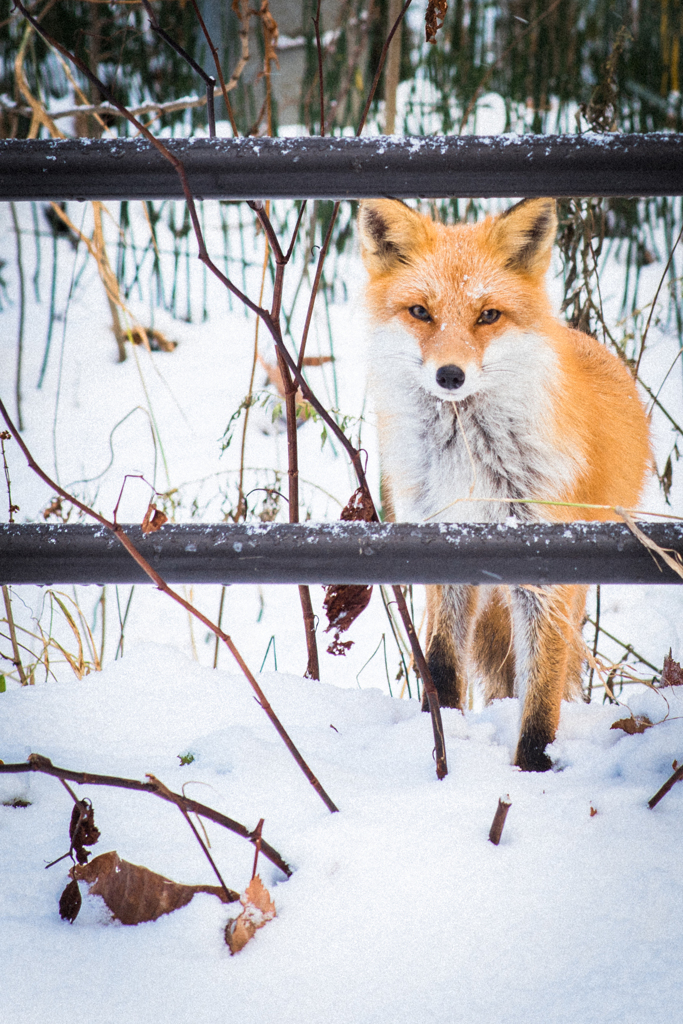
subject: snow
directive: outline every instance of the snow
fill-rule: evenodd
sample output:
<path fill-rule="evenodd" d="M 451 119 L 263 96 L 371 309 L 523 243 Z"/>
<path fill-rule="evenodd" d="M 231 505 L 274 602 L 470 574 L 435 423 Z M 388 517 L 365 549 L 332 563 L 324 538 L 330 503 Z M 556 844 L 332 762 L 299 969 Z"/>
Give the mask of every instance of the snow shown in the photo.
<path fill-rule="evenodd" d="M 258 866 L 278 913 L 235 958 L 222 941 L 226 921 L 238 912 L 206 894 L 155 922 L 128 928 L 111 922 L 98 899 L 88 897 L 73 926 L 59 920 L 58 903 L 70 862 L 44 867 L 67 849 L 72 799 L 56 779 L 36 774 L 0 775 L 0 919 L 3 933 L 2 1018 L 12 1024 L 59 1023 L 92 1017 L 102 1024 L 269 1022 L 504 1024 L 670 1024 L 680 1003 L 683 884 L 680 869 L 683 786 L 676 786 L 653 811 L 646 806 L 683 754 L 683 710 L 679 694 L 625 686 L 621 699 L 657 724 L 639 736 L 609 728 L 630 711 L 607 703 L 566 704 L 552 754 L 555 771 L 526 775 L 511 766 L 520 715 L 516 700 L 443 713 L 450 775 L 435 780 L 431 723 L 415 699 L 399 699 L 398 655 L 378 592 L 350 635 L 356 644 L 345 660 L 321 653 L 322 683 L 303 679 L 305 647 L 295 587 L 231 587 L 226 591 L 223 621 L 306 760 L 340 810 L 331 815 L 302 775 L 225 650 L 213 671 L 214 641 L 152 587 L 139 586 L 134 591 L 119 657 L 120 624 L 131 589 L 108 587 L 104 669 L 79 678 L 51 651 L 52 676 L 39 669 L 33 686 L 22 688 L 10 677 L 0 699 L 0 757 L 9 764 L 37 751 L 62 767 L 144 780 L 145 772 L 253 828 L 264 818 L 264 836 L 294 869 L 289 881 L 263 857 Z M 153 325 L 181 343 L 172 355 L 134 350 L 125 364 L 116 365 L 104 293 L 93 266 L 61 240 L 55 328 L 44 386 L 36 389 L 46 338 L 52 240 L 42 239 L 41 303 L 33 302 L 34 248 L 29 208 L 20 206 L 29 306 L 24 346 L 24 437 L 41 464 L 110 516 L 126 474 L 141 473 L 161 491 L 174 490 L 176 522 L 218 522 L 235 501 L 241 420 L 230 448 L 220 456 L 222 433 L 247 391 L 255 327 L 212 279 L 206 279 L 208 322 L 186 323 L 156 309 Z M 201 850 L 177 809 L 146 793 L 73 785 L 92 800 L 102 838 L 93 853 L 109 851 L 181 882 L 215 882 Z M 308 371 L 324 403 L 349 415 L 368 455 L 368 474 L 377 493 L 378 470 L 372 411 L 365 408 L 360 268 L 353 254 L 338 265 L 349 298 L 328 308 L 319 305 L 309 343 L 309 354 L 325 355 L 333 339 L 337 362 Z M 683 653 L 681 591 L 673 587 L 604 587 L 601 614 L 604 627 L 659 667 L 670 646 L 678 659 Z M 321 446 L 320 425 L 309 421 L 299 430 L 303 512 L 332 524 L 355 487 L 354 477 L 332 441 Z M 248 490 L 286 481 L 286 442 L 271 405 L 253 407 L 247 445 Z M 243 892 L 251 877 L 253 846 L 207 821 L 212 853 L 230 887 Z M 34 629 L 38 617 L 71 652 L 75 637 L 44 591 L 31 587 L 12 590 L 18 625 Z M 39 521 L 52 496 L 8 442 L 7 457 L 20 522 Z M 675 331 L 653 325 L 642 371 L 657 389 L 679 348 Z M 1 394 L 10 405 L 13 397 L 17 303 L 2 311 Z M 140 522 L 151 493 L 144 481 L 129 478 L 121 499 L 119 521 Z M 615 322 L 624 271 L 614 259 L 601 277 L 602 296 Z M 77 601 L 99 642 L 98 590 L 83 587 L 60 599 Z M 185 587 L 179 591 L 216 619 L 221 595 L 216 587 Z M 16 299 L 12 222 L 3 213 L 4 279 Z M 512 804 L 499 847 L 486 838 L 499 799 L 509 794 Z M 247 235 L 247 289 L 258 295 L 262 248 Z M 660 469 L 674 442 L 667 421 L 656 412 L 652 423 Z M 151 323 L 147 276 L 128 302 L 141 323 Z M 664 384 L 661 399 L 681 414 L 679 369 Z M 664 268 L 661 261 L 643 269 L 643 302 L 652 296 Z M 222 253 L 215 205 L 206 204 L 210 249 Z M 202 271 L 192 265 L 190 292 L 197 314 L 204 286 Z M 301 258 L 288 275 L 286 310 L 304 266 Z M 74 222 L 90 233 L 89 210 L 69 204 Z M 674 465 L 673 513 L 681 510 L 681 473 Z M 653 480 L 644 506 L 667 510 Z M 311 589 L 316 614 L 322 617 L 322 588 Z M 415 588 L 415 619 L 422 618 L 423 595 Z M 301 337 L 302 305 L 293 319 L 294 337 Z M 136 231 L 145 238 L 142 212 L 134 208 Z M 603 650 L 616 659 L 623 651 L 606 640 Z M 231 269 L 241 283 L 238 248 Z M 261 352 L 273 359 L 262 331 Z"/>
<path fill-rule="evenodd" d="M 73 926 L 59 921 L 56 904 L 67 874 L 63 863 L 46 872 L 43 864 L 64 851 L 71 801 L 57 781 L 40 775 L 0 777 L 3 795 L 32 800 L 28 809 L 0 807 L 0 857 L 4 878 L 0 899 L 6 954 L 2 981 L 6 1019 L 18 1024 L 43 1019 L 71 1021 L 76 1007 L 95 1007 L 98 1021 L 269 1020 L 519 1022 L 659 1022 L 670 1018 L 683 977 L 678 948 L 683 936 L 683 893 L 678 854 L 683 788 L 674 789 L 653 812 L 645 804 L 670 771 L 671 751 L 683 748 L 682 699 L 669 693 L 671 720 L 634 737 L 608 728 L 624 709 L 599 705 L 565 705 L 553 752 L 559 770 L 544 775 L 524 774 L 510 766 L 517 729 L 517 701 L 505 700 L 480 712 L 443 711 L 450 773 L 442 783 L 434 779 L 429 718 L 414 701 L 394 700 L 374 690 L 345 690 L 283 674 L 265 673 L 261 683 L 341 813 L 330 816 L 285 750 L 240 676 L 199 666 L 170 648 L 146 644 L 95 676 L 6 693 L 3 708 L 3 753 L 8 762 L 38 750 L 59 765 L 142 778 L 145 770 L 252 827 L 264 816 L 264 835 L 295 870 L 290 881 L 262 858 L 259 870 L 277 906 L 277 915 L 236 958 L 230 958 L 221 933 L 234 910 L 203 894 L 173 915 L 134 928 L 106 924 L 93 896 Z M 151 795 L 79 786 L 92 798 L 102 838 L 95 853 L 108 849 L 179 881 L 209 881 L 208 869 L 180 814 Z M 229 885 L 243 890 L 251 873 L 252 846 L 206 822 L 213 850 Z M 512 803 L 501 843 L 495 848 L 486 839 L 498 798 L 508 794 Z M 637 707 L 659 721 L 667 712 L 662 697 L 649 693 Z M 196 760 L 181 768 L 177 755 L 189 752 Z"/>

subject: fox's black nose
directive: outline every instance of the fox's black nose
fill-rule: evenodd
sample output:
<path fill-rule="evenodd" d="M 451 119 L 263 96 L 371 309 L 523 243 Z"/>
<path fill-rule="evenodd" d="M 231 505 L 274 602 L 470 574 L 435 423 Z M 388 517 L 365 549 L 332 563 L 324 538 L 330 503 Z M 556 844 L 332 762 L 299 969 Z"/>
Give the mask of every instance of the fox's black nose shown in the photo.
<path fill-rule="evenodd" d="M 460 388 L 464 382 L 465 378 L 465 373 L 460 367 L 450 364 L 440 367 L 436 372 L 436 382 L 441 387 L 450 390 L 454 390 Z"/>

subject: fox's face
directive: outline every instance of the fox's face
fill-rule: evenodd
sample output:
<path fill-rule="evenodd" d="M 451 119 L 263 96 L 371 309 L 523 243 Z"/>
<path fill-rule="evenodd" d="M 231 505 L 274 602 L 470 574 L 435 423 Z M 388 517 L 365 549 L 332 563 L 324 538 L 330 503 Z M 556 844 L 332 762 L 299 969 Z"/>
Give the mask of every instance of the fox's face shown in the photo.
<path fill-rule="evenodd" d="M 370 276 L 367 305 L 387 356 L 395 352 L 418 378 L 421 387 L 437 398 L 455 402 L 496 387 L 496 378 L 513 366 L 520 368 L 535 356 L 534 336 L 542 331 L 551 314 L 544 283 L 558 222 L 553 199 L 526 200 L 500 216 L 472 225 L 442 226 L 391 199 L 362 202 L 359 219 L 363 259 Z"/>

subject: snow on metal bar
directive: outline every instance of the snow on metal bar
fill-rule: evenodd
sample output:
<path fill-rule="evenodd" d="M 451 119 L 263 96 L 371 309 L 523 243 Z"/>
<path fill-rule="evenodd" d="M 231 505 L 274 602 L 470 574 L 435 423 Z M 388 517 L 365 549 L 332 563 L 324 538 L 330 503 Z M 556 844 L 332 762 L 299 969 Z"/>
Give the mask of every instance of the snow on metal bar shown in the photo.
<path fill-rule="evenodd" d="M 591 523 L 521 525 L 507 524 L 373 524 L 340 522 L 316 524 L 169 525 L 144 538 L 138 526 L 124 527 L 144 556 L 169 583 L 292 583 L 301 584 L 354 583 L 468 583 L 472 584 L 629 583 L 682 583 L 682 579 L 652 556 L 623 524 Z M 149 582 L 112 533 L 98 525 L 0 525 L 0 584 L 116 584 Z M 640 526 L 660 547 L 683 554 L 683 524 L 661 523 Z"/>
<path fill-rule="evenodd" d="M 193 192 L 197 198 L 234 200 L 280 198 L 354 199 L 387 196 L 401 198 L 559 196 L 658 196 L 683 194 L 683 133 L 656 133 L 635 135 L 603 134 L 547 136 L 535 135 L 338 138 L 305 137 L 281 139 L 264 138 L 164 140 L 166 146 L 184 163 Z M 70 139 L 66 140 L 0 140 L 0 199 L 16 201 L 62 200 L 183 199 L 179 178 L 169 163 L 145 140 Z"/>

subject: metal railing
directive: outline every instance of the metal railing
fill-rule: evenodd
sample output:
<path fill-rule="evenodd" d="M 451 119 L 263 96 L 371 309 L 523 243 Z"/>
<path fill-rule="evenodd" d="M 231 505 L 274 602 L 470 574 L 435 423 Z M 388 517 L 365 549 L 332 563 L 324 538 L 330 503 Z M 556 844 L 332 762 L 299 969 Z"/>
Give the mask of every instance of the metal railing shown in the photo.
<path fill-rule="evenodd" d="M 647 135 L 607 135 L 326 138 L 310 137 L 287 139 L 264 138 L 164 140 L 164 144 L 183 164 L 195 198 L 241 200 L 263 198 L 355 199 L 388 196 L 399 198 L 577 196 L 658 196 L 683 194 L 683 133 L 654 133 Z M 66 140 L 0 140 L 0 200 L 163 200 L 184 198 L 179 178 L 171 165 L 147 140 L 70 139 Z"/>
<path fill-rule="evenodd" d="M 657 196 L 683 194 L 683 134 L 656 133 L 648 135 L 624 135 L 379 138 L 213 139 L 165 140 L 165 145 L 183 162 L 194 197 L 239 200 L 259 198 L 355 199 L 377 197 Z M 312 525 L 167 525 L 159 532 L 143 538 L 139 527 L 125 527 L 135 545 L 169 583 L 675 583 L 683 580 L 654 557 L 623 524 L 504 525 L 331 523 Z M 184 199 L 179 177 L 168 162 L 145 140 L 0 140 L 0 201 Z M 0 584 L 135 583 L 148 581 L 111 532 L 96 525 L 0 525 Z M 648 534 L 660 547 L 683 554 L 683 524 L 660 523 L 645 527 Z"/>
<path fill-rule="evenodd" d="M 531 524 L 383 524 L 335 522 L 319 524 L 168 524 L 155 533 L 143 537 L 140 526 L 123 527 L 143 556 L 168 583 L 328 584 L 332 583 L 383 584 L 459 583 L 480 584 L 620 583 L 681 584 L 683 580 L 645 548 L 625 525 L 613 523 Z M 129 584 L 150 582 L 111 531 L 98 525 L 27 525 L 0 525 L 0 584 Z M 656 523 L 641 527 L 659 547 L 683 556 L 683 523 Z"/>

